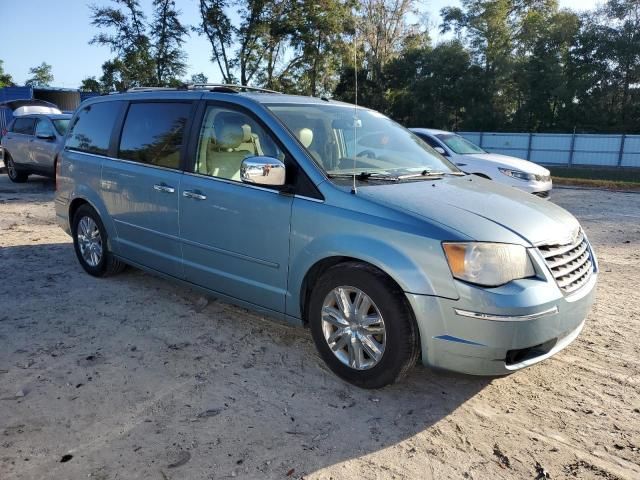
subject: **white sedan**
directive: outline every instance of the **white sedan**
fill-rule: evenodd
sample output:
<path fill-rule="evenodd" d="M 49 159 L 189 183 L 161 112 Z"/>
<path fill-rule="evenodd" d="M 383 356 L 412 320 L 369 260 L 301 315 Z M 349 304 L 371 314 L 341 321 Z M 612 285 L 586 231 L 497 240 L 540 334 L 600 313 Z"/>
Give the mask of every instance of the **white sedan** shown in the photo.
<path fill-rule="evenodd" d="M 490 153 L 457 134 L 440 130 L 421 128 L 412 128 L 410 130 L 466 173 L 478 175 L 525 191 L 543 198 L 548 198 L 552 187 L 552 183 L 549 170 L 535 163 L 519 158 L 498 154 Z"/>

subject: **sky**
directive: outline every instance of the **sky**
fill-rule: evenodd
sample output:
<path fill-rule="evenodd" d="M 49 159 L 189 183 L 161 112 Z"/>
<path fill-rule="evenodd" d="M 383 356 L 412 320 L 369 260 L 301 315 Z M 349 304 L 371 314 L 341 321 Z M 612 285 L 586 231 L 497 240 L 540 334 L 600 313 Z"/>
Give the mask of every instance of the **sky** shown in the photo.
<path fill-rule="evenodd" d="M 0 0 L 0 60 L 4 60 L 4 70 L 12 76 L 17 85 L 23 84 L 29 76 L 29 69 L 45 61 L 51 65 L 54 78 L 53 87 L 77 88 L 83 79 L 90 76 L 100 77 L 102 63 L 111 58 L 112 54 L 107 47 L 88 44 L 97 31 L 90 23 L 90 4 L 104 5 L 110 2 L 102 0 Z M 193 74 L 202 72 L 212 81 L 220 81 L 218 70 L 211 61 L 210 46 L 205 38 L 192 33 L 185 44 L 188 67 L 187 79 Z M 440 9 L 446 6 L 459 4 L 458 0 L 422 0 L 423 7 L 430 17 L 432 25 L 431 34 L 434 40 L 438 40 L 437 26 Z M 198 25 L 198 13 L 197 0 L 175 0 L 182 13 L 182 20 L 185 25 Z M 559 0 L 560 7 L 581 10 L 593 8 L 599 0 Z M 142 8 L 150 8 L 151 0 L 141 0 Z"/>

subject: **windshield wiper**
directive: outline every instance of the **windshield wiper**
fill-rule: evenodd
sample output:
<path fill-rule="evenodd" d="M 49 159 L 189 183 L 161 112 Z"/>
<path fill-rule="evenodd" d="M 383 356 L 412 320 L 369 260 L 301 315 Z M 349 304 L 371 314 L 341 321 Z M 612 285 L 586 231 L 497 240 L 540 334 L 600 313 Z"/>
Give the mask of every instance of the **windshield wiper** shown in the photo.
<path fill-rule="evenodd" d="M 399 180 L 410 179 L 415 179 L 419 178 L 432 179 L 435 177 L 442 177 L 447 175 L 458 176 L 463 176 L 467 175 L 463 172 L 445 172 L 439 171 L 423 170 L 422 172 L 413 174 L 408 174 L 402 175 L 398 177 Z"/>
<path fill-rule="evenodd" d="M 329 173 L 326 175 L 330 178 L 341 178 L 350 179 L 355 176 L 356 180 L 362 181 L 366 181 L 370 179 L 381 181 L 388 181 L 397 182 L 401 177 L 391 175 L 386 173 L 376 172 L 368 172 L 364 171 L 357 174 L 350 173 Z"/>
<path fill-rule="evenodd" d="M 441 177 L 445 175 L 445 172 L 435 171 L 425 169 L 422 172 L 410 174 L 401 175 L 397 178 L 401 180 L 407 179 L 422 178 L 426 178 Z"/>

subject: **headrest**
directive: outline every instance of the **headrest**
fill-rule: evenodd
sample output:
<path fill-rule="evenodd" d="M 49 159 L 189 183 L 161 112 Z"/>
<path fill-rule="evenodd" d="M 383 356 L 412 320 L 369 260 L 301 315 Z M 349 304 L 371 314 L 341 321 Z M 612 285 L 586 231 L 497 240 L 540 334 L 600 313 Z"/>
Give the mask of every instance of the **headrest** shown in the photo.
<path fill-rule="evenodd" d="M 309 147 L 313 141 L 313 132 L 311 129 L 307 128 L 303 128 L 298 130 L 297 135 L 298 138 L 305 148 Z"/>
<path fill-rule="evenodd" d="M 215 144 L 216 143 L 218 147 L 225 149 L 233 149 L 238 147 L 244 140 L 244 131 L 241 125 L 230 123 L 232 124 L 224 124 L 216 128 Z"/>
<path fill-rule="evenodd" d="M 252 134 L 250 125 L 246 124 L 245 124 L 241 127 L 243 131 L 243 142 L 251 142 L 252 140 Z"/>

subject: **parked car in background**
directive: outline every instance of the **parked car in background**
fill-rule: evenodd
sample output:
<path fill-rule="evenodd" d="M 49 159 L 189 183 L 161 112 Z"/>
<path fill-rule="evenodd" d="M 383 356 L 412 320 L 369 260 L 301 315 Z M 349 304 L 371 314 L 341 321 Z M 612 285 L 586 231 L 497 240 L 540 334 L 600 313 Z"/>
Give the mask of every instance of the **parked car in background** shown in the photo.
<path fill-rule="evenodd" d="M 1 157 L 4 162 L 10 180 L 18 183 L 25 182 L 30 174 L 38 174 L 55 178 L 56 159 L 62 147 L 71 116 L 67 114 L 27 114 L 14 117 L 9 125 L 5 134 L 0 141 L 2 148 Z"/>
<path fill-rule="evenodd" d="M 543 198 L 548 198 L 552 188 L 552 182 L 549 170 L 535 163 L 519 158 L 487 152 L 480 147 L 459 135 L 446 131 L 422 128 L 411 128 L 413 132 L 438 152 L 443 155 L 466 173 L 478 175 L 525 191 Z"/>
<path fill-rule="evenodd" d="M 308 326 L 321 357 L 338 376 L 359 386 L 373 389 L 396 381 L 420 358 L 425 365 L 472 374 L 502 375 L 528 366 L 559 352 L 579 335 L 594 297 L 598 268 L 594 253 L 577 220 L 561 207 L 504 185 L 464 173 L 406 129 L 378 112 L 330 100 L 280 94 L 246 87 L 203 85 L 176 89 L 149 89 L 86 100 L 74 115 L 59 163 L 55 206 L 58 222 L 72 237 L 77 260 L 88 274 L 100 277 L 120 272 L 127 263 L 280 319 Z"/>
<path fill-rule="evenodd" d="M 13 100 L 0 102 L 0 140 L 7 130 L 8 126 L 14 117 L 27 114 L 35 114 L 39 113 L 48 114 L 58 114 L 62 113 L 55 104 L 43 100 L 35 99 L 21 99 L 17 100 Z"/>

